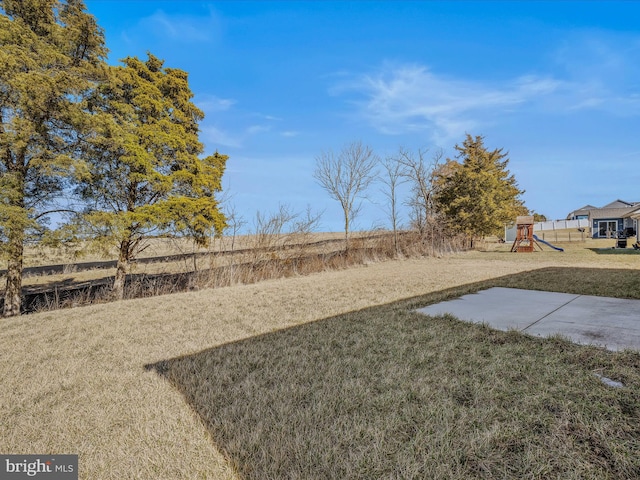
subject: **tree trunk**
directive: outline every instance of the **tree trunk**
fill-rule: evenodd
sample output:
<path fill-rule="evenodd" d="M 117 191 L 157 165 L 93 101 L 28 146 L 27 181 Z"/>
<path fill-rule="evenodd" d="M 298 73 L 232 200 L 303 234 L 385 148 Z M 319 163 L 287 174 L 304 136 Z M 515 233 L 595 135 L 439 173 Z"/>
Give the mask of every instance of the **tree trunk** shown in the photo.
<path fill-rule="evenodd" d="M 119 256 L 117 264 L 116 271 L 112 288 L 112 295 L 113 299 L 120 300 L 124 298 L 124 290 L 126 278 L 128 273 L 130 250 L 130 240 L 123 240 L 120 245 Z"/>
<path fill-rule="evenodd" d="M 24 248 L 21 235 L 14 235 L 10 240 L 10 258 L 8 263 L 5 294 L 4 299 L 3 316 L 8 317 L 20 315 L 21 311 L 22 297 L 21 298 L 22 288 L 23 254 Z"/>
<path fill-rule="evenodd" d="M 392 216 L 392 218 L 393 238 L 394 250 L 394 258 L 397 258 L 399 255 L 398 234 L 397 229 L 397 223 L 396 219 L 395 210 Z M 393 208 L 395 209 L 395 203 L 394 201 L 394 206 Z"/>
<path fill-rule="evenodd" d="M 344 213 L 345 227 L 345 253 L 349 253 L 349 214 L 345 209 Z"/>

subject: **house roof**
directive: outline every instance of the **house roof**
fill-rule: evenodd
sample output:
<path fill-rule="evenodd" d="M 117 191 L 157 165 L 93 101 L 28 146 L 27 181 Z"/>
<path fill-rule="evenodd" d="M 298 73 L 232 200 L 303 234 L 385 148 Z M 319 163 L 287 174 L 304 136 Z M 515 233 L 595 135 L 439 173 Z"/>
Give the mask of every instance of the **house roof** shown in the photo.
<path fill-rule="evenodd" d="M 631 206 L 624 208 L 605 208 L 607 207 L 591 210 L 589 213 L 591 219 L 599 219 L 622 218 L 629 217 L 640 209 L 640 207 L 636 205 L 637 206 Z"/>
<path fill-rule="evenodd" d="M 583 211 L 587 211 L 595 209 L 597 209 L 598 208 L 592 205 L 588 204 L 574 211 L 576 212 Z"/>
<path fill-rule="evenodd" d="M 590 210 L 597 209 L 597 207 L 590 205 L 586 205 L 582 207 L 569 213 L 566 218 L 570 219 L 575 216 L 582 215 L 588 215 Z"/>
<path fill-rule="evenodd" d="M 567 219 L 580 215 L 589 215 L 593 218 L 620 218 L 628 216 L 628 212 L 623 214 L 622 211 L 630 210 L 631 212 L 640 209 L 640 202 L 629 202 L 618 199 L 600 208 L 593 206 L 589 204 L 571 212 L 567 215 Z"/>
<path fill-rule="evenodd" d="M 624 208 L 633 206 L 637 204 L 639 202 L 629 202 L 618 199 L 614 201 L 600 208 L 603 208 L 601 209 L 614 208 Z"/>

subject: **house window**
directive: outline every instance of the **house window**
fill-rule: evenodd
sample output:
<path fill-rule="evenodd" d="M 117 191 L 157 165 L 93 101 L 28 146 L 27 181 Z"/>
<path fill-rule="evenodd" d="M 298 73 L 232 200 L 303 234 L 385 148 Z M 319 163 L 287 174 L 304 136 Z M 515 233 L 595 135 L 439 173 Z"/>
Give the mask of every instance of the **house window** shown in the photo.
<path fill-rule="evenodd" d="M 599 232 L 598 236 L 602 238 L 609 238 L 614 237 L 617 232 L 618 228 L 618 222 L 614 220 L 615 221 L 598 221 L 598 232 Z"/>

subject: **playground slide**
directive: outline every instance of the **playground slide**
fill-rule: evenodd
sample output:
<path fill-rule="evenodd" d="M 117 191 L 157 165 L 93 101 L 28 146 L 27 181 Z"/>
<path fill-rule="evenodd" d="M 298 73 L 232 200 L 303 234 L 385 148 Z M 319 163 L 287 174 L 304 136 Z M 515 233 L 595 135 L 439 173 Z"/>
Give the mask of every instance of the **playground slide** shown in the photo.
<path fill-rule="evenodd" d="M 553 245 L 546 241 L 539 238 L 535 235 L 533 235 L 533 238 L 537 241 L 542 243 L 558 251 L 564 252 L 564 249 Z"/>

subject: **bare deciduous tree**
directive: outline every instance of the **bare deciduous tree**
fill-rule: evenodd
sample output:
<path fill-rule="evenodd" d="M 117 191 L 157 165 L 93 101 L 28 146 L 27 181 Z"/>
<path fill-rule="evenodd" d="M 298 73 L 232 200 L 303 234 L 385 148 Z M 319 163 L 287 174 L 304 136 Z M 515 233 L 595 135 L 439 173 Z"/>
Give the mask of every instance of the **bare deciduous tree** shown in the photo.
<path fill-rule="evenodd" d="M 345 250 L 349 250 L 349 235 L 351 222 L 359 213 L 361 206 L 359 199 L 363 198 L 365 191 L 375 179 L 375 169 L 378 162 L 378 158 L 370 147 L 362 144 L 362 142 L 358 141 L 346 145 L 337 156 L 332 152 L 324 152 L 316 158 L 316 168 L 313 175 L 317 182 L 329 193 L 330 197 L 339 202 L 343 211 L 345 238 Z"/>
<path fill-rule="evenodd" d="M 411 184 L 412 195 L 408 202 L 408 204 L 411 209 L 413 224 L 423 236 L 428 226 L 432 225 L 435 214 L 433 206 L 433 194 L 434 192 L 433 175 L 443 156 L 443 152 L 440 150 L 436 151 L 431 160 L 426 160 L 427 149 L 420 149 L 415 153 L 404 148 L 400 148 L 396 159 L 403 169 L 402 174 Z"/>
<path fill-rule="evenodd" d="M 298 214 L 291 224 L 291 231 L 292 241 L 298 245 L 299 254 L 302 255 L 304 251 L 313 238 L 313 234 L 318 228 L 324 211 L 319 212 L 315 212 L 312 210 L 310 205 L 308 205 L 304 213 Z"/>
<path fill-rule="evenodd" d="M 276 213 L 265 213 L 258 211 L 255 215 L 253 237 L 255 250 L 270 250 L 275 248 L 278 244 L 283 242 L 283 233 L 285 233 L 285 227 L 291 223 L 298 216 L 287 204 L 280 204 Z"/>
<path fill-rule="evenodd" d="M 314 213 L 309 205 L 304 213 L 293 211 L 290 206 L 281 203 L 276 212 L 265 214 L 259 211 L 255 215 L 253 235 L 255 251 L 270 251 L 285 247 L 298 246 L 302 251 L 308 243 L 312 233 L 316 230 L 320 221 L 323 212 Z"/>
<path fill-rule="evenodd" d="M 389 203 L 387 212 L 392 226 L 395 256 L 399 254 L 398 237 L 398 226 L 399 218 L 397 192 L 398 186 L 409 181 L 404 172 L 404 166 L 396 158 L 388 157 L 380 163 L 384 170 L 381 180 L 386 188 L 382 189 L 382 193 L 387 197 Z"/>
<path fill-rule="evenodd" d="M 235 204 L 228 204 L 223 209 L 223 213 L 225 214 L 227 221 L 227 225 L 224 232 L 225 236 L 230 236 L 230 251 L 233 252 L 235 247 L 235 242 L 237 237 L 242 229 L 247 223 L 247 222 L 242 215 L 238 213 Z M 221 250 L 223 250 L 223 243 L 221 240 Z"/>

